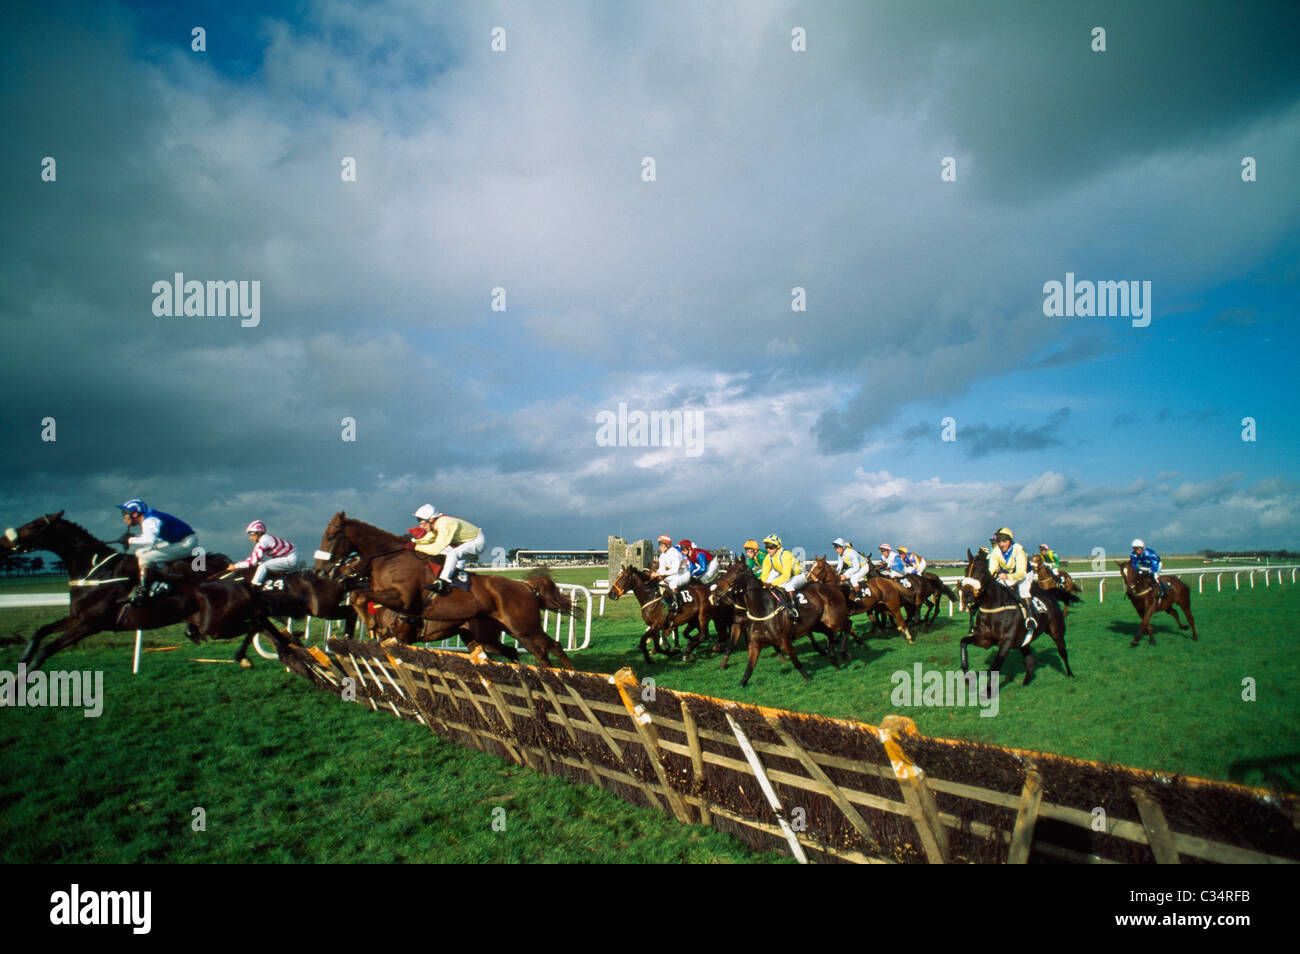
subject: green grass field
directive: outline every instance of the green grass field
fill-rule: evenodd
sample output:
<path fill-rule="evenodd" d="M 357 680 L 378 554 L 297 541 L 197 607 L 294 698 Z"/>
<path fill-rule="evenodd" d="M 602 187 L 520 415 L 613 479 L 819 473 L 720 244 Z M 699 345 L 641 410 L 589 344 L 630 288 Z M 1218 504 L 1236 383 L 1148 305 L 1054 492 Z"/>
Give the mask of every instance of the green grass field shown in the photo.
<path fill-rule="evenodd" d="M 175 628 L 145 634 L 146 647 L 181 646 L 178 650 L 145 654 L 140 675 L 130 674 L 132 639 L 124 634 L 94 637 L 50 661 L 46 669 L 103 670 L 106 700 L 102 717 L 84 718 L 80 709 L 0 708 L 0 861 L 426 861 L 685 862 L 783 860 L 778 854 L 758 855 L 722 834 L 629 805 L 589 786 L 546 777 L 437 739 L 423 727 L 342 703 L 257 657 L 254 671 L 191 662 L 194 657 L 231 658 L 233 642 L 192 647 Z M 1067 679 L 1049 638 L 1037 640 L 1038 678 L 1025 688 L 1020 653 L 1010 656 L 996 718 L 980 718 L 978 708 L 894 708 L 890 701 L 895 671 L 956 668 L 964 620 L 945 616 L 910 647 L 901 637 L 872 639 L 838 672 L 805 641 L 796 645 L 813 681 L 805 683 L 787 661 L 764 654 L 747 689 L 739 689 L 743 655 L 721 672 L 716 657 L 645 664 L 635 647 L 641 631 L 633 601 L 608 602 L 606 616 L 596 621 L 592 648 L 574 656 L 580 668 L 607 673 L 626 665 L 666 687 L 875 723 L 891 712 L 913 717 L 921 731 L 1300 792 L 1300 695 L 1292 620 L 1300 606 L 1300 591 L 1289 583 L 1192 598 L 1201 640 L 1195 644 L 1165 616 L 1156 622 L 1156 645 L 1129 649 L 1137 615 L 1117 591 L 1099 606 L 1090 580 L 1085 604 L 1072 613 L 1067 640 L 1075 679 Z M 0 609 L 0 670 L 14 671 L 25 637 L 57 609 Z M 557 571 L 558 580 L 588 584 L 605 575 L 598 568 Z M 1243 679 L 1254 679 L 1257 702 L 1242 701 Z M 505 808 L 505 832 L 492 829 L 494 808 Z M 193 831 L 194 808 L 205 810 L 206 831 Z M 971 657 L 976 668 L 992 657 L 986 650 Z"/>

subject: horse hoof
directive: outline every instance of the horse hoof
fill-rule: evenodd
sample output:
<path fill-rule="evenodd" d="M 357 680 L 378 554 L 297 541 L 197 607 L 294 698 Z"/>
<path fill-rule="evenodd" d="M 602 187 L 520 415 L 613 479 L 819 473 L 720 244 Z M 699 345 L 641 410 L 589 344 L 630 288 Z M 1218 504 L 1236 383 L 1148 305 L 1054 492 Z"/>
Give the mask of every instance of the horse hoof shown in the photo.
<path fill-rule="evenodd" d="M 240 667 L 244 669 L 252 669 L 252 663 L 246 658 L 239 660 Z"/>

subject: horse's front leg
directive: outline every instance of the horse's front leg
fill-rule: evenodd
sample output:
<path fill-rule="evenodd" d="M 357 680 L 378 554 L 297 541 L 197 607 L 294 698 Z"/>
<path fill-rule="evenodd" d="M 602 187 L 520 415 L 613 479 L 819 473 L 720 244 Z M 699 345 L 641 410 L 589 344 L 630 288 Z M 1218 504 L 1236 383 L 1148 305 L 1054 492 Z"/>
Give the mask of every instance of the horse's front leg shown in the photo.
<path fill-rule="evenodd" d="M 33 635 L 19 660 L 20 663 L 29 663 L 39 647 L 42 640 L 47 636 L 55 632 L 66 630 L 76 622 L 76 618 L 72 616 L 67 616 L 59 620 L 41 626 Z"/>

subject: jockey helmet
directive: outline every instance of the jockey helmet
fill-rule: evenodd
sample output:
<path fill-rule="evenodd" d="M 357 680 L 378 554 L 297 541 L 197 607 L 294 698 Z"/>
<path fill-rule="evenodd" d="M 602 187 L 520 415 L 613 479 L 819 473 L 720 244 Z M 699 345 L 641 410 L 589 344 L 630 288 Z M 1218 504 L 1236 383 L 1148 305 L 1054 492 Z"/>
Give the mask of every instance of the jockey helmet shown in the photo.
<path fill-rule="evenodd" d="M 1039 547 L 1040 550 L 1044 550 L 1049 549 L 1049 545 L 1046 543 L 1041 543 L 1040 542 Z"/>
<path fill-rule="evenodd" d="M 757 541 L 753 539 L 749 539 L 744 542 L 742 549 L 751 549 L 757 550 L 759 546 Z"/>
<path fill-rule="evenodd" d="M 885 551 L 892 551 L 892 546 L 886 542 L 879 545 L 878 549 Z"/>
<path fill-rule="evenodd" d="M 841 537 L 837 537 L 832 543 L 832 547 L 838 548 L 847 547 L 848 543 Z"/>
<path fill-rule="evenodd" d="M 763 543 L 764 547 L 774 547 L 778 549 L 782 548 L 782 542 L 780 537 L 774 532 L 764 538 Z"/>
<path fill-rule="evenodd" d="M 1009 540 L 1014 540 L 1014 535 L 1012 531 L 1009 527 L 1003 527 L 998 529 L 995 535 L 995 539 L 1003 537 Z"/>
<path fill-rule="evenodd" d="M 664 544 L 670 546 L 672 545 L 672 541 L 670 536 L 666 534 L 658 536 L 657 542 L 660 544 Z"/>
<path fill-rule="evenodd" d="M 430 520 L 440 515 L 438 510 L 430 504 L 425 503 L 413 514 L 417 519 L 424 520 Z"/>
<path fill-rule="evenodd" d="M 910 551 L 904 546 L 900 546 L 897 551 L 902 554 L 908 554 Z"/>
<path fill-rule="evenodd" d="M 143 514 L 148 511 L 148 506 L 142 500 L 134 498 L 117 507 L 124 512 Z"/>
<path fill-rule="evenodd" d="M 1133 549 L 1144 549 L 1146 544 L 1140 539 L 1134 539 L 1131 545 Z"/>
<path fill-rule="evenodd" d="M 687 550 L 694 549 L 693 543 L 688 539 L 684 539 L 678 542 L 678 546 L 680 549 Z"/>
<path fill-rule="evenodd" d="M 245 532 L 248 533 L 259 533 L 263 534 L 267 532 L 267 528 L 263 522 L 259 520 L 255 520 L 248 525 Z"/>

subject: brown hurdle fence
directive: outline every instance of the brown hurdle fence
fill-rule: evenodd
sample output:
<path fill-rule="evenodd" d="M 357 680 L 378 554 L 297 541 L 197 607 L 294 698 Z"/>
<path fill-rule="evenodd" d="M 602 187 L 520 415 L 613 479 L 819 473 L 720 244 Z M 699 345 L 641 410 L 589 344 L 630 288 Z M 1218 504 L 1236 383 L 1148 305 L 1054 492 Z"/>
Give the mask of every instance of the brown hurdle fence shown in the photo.
<path fill-rule="evenodd" d="M 482 655 L 330 639 L 330 653 L 295 646 L 282 661 L 325 691 L 420 724 L 442 737 L 540 771 L 589 783 L 636 804 L 667 812 L 684 824 L 703 823 L 733 834 L 754 847 L 788 851 L 801 861 L 865 863 L 1180 863 L 1294 863 L 1300 860 L 1300 798 L 1275 792 L 995 746 L 921 736 L 910 719 L 890 715 L 878 726 L 763 707 L 640 684 L 630 668 L 608 675 L 493 662 Z"/>

